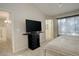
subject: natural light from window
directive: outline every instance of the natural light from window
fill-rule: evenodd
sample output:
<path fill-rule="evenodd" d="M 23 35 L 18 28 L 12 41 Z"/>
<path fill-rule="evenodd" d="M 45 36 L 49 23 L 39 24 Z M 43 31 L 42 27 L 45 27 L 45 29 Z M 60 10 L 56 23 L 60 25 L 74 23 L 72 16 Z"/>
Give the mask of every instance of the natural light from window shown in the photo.
<path fill-rule="evenodd" d="M 74 17 L 69 17 L 58 19 L 58 34 L 60 35 L 64 34 L 65 35 L 78 35 L 79 33 L 79 16 L 72 16 Z"/>

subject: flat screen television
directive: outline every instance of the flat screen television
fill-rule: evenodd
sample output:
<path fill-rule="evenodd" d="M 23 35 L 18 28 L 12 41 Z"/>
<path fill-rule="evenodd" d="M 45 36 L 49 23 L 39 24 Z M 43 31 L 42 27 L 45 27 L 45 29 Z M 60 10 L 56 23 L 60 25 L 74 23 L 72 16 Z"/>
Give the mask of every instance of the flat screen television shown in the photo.
<path fill-rule="evenodd" d="M 32 32 L 37 31 L 41 31 L 41 21 L 37 21 L 31 20 L 26 19 L 26 32 Z"/>

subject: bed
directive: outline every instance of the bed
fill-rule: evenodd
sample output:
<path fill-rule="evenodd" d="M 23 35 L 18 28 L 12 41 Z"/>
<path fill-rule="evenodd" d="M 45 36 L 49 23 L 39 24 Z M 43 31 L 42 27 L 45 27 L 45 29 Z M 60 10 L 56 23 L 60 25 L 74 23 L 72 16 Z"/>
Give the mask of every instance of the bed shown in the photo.
<path fill-rule="evenodd" d="M 50 56 L 79 56 L 79 36 L 60 36 L 58 37 L 54 40 L 53 40 L 49 43 L 46 45 L 44 49 L 45 49 L 45 55 Z"/>

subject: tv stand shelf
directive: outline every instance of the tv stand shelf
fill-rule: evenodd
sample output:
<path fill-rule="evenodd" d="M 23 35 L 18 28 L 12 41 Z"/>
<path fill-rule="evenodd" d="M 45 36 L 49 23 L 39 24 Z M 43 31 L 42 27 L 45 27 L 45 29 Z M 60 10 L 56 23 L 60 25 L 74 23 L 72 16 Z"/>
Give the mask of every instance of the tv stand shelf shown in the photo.
<path fill-rule="evenodd" d="M 23 33 L 23 35 L 33 34 L 31 33 L 33 32 L 26 32 L 28 33 Z M 38 33 L 44 33 L 39 31 L 36 33 L 40 34 Z"/>
<path fill-rule="evenodd" d="M 32 33 L 30 32 L 26 33 L 23 33 L 23 35 L 27 35 Z"/>

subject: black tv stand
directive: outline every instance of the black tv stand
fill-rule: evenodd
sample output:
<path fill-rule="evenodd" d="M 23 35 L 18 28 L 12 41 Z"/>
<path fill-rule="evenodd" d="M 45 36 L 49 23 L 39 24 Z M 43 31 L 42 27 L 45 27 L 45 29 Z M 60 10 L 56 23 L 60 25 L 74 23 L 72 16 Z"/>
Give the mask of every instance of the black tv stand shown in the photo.
<path fill-rule="evenodd" d="M 32 51 L 33 50 L 37 48 L 40 47 L 40 40 L 39 33 L 37 32 L 29 32 L 31 33 L 23 34 L 24 35 L 28 35 L 28 49 L 29 47 Z"/>

